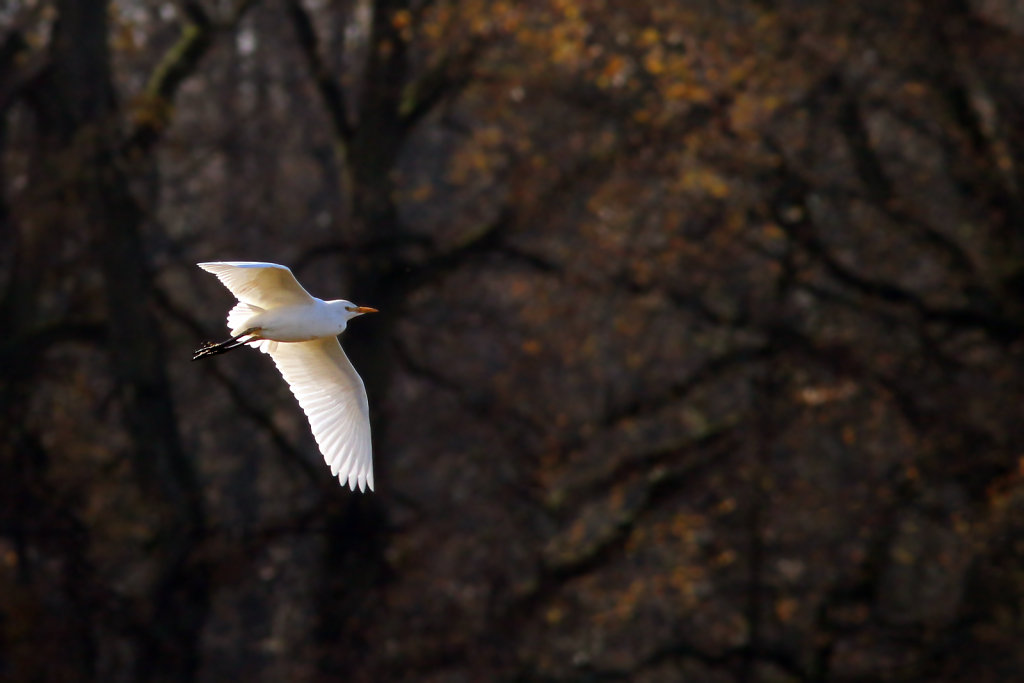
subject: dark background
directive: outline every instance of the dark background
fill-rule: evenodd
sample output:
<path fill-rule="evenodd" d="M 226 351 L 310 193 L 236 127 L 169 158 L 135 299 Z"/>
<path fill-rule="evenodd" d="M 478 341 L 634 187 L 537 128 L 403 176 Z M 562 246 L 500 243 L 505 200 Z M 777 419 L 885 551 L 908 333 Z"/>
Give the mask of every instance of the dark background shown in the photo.
<path fill-rule="evenodd" d="M 0 7 L 0 678 L 17 681 L 851 681 L 1008 681 L 1024 678 L 1024 14 L 1017 0 L 715 1 L 249 0 L 21 0 Z M 241 259 L 287 263 L 312 293 L 382 309 L 352 324 L 343 342 L 367 383 L 374 424 L 377 493 L 354 495 L 330 478 L 297 405 L 266 356 L 246 350 L 193 365 L 189 355 L 203 340 L 223 338 L 231 296 L 194 262 Z"/>

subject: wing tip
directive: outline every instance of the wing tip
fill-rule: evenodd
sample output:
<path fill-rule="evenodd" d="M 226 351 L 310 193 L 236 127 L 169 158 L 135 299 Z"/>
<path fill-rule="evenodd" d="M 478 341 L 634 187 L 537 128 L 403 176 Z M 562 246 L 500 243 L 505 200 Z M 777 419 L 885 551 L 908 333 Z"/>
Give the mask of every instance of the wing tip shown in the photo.
<path fill-rule="evenodd" d="M 347 484 L 351 491 L 355 492 L 358 489 L 360 493 L 366 493 L 367 489 L 371 492 L 374 492 L 374 483 L 372 471 L 368 473 L 359 473 L 352 471 L 347 474 L 347 481 L 345 473 L 341 473 L 338 477 L 343 487 Z"/>

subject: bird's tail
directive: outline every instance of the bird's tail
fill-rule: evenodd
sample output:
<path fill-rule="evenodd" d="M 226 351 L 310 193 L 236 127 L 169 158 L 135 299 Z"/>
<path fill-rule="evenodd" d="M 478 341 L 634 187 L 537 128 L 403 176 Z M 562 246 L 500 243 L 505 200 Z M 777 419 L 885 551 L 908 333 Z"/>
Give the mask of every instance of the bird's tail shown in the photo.
<path fill-rule="evenodd" d="M 236 330 L 240 331 L 252 326 L 248 323 L 255 315 L 265 312 L 265 309 L 245 302 L 238 302 L 227 315 L 227 325 L 232 334 L 236 334 Z"/>

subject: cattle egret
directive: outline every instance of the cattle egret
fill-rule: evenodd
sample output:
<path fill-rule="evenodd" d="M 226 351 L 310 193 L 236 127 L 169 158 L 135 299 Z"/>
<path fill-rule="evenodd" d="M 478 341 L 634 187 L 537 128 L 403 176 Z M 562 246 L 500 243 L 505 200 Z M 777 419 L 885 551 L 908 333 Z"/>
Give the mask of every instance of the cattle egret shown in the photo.
<path fill-rule="evenodd" d="M 346 300 L 324 301 L 309 294 L 299 283 L 289 268 L 277 264 L 256 262 L 207 262 L 196 265 L 215 275 L 239 301 L 226 317 L 232 337 L 222 342 L 206 344 L 195 352 L 193 360 L 222 353 L 244 345 L 252 346 L 271 356 L 308 419 L 315 439 L 333 475 L 353 490 L 374 489 L 368 402 L 363 382 L 342 349 L 337 336 L 347 328 L 348 320 L 362 314 L 376 312 L 374 308 L 357 306 Z"/>

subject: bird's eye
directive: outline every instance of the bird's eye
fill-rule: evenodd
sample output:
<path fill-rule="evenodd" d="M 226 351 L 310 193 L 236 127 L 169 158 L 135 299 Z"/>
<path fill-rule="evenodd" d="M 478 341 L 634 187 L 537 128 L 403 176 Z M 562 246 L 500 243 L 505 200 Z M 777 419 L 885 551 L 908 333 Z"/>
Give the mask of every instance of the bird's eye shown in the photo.
<path fill-rule="evenodd" d="M 346 309 L 347 310 L 351 312 L 355 312 L 357 309 L 356 307 L 352 306 L 347 306 Z"/>

